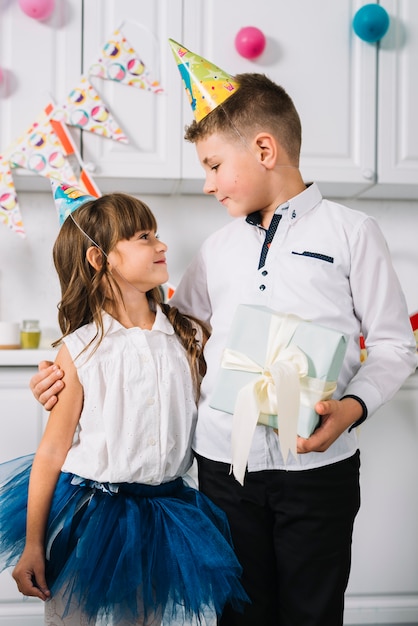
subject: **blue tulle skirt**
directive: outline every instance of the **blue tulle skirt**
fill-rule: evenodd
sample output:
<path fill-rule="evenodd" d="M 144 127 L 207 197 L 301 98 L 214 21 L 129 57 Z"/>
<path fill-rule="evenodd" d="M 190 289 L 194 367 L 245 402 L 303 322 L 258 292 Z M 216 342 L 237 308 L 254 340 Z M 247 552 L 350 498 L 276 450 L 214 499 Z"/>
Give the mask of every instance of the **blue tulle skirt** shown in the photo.
<path fill-rule="evenodd" d="M 154 614 L 164 615 L 164 624 L 179 620 L 202 619 L 208 611 L 219 615 L 227 602 L 239 610 L 248 599 L 240 583 L 241 568 L 235 556 L 226 517 L 208 498 L 179 479 L 157 486 L 124 483 L 116 485 L 97 483 L 63 472 L 59 478 L 51 506 L 46 537 L 46 576 L 51 595 L 60 594 L 66 607 L 77 605 L 94 625 L 97 618 L 109 618 L 113 624 L 126 620 L 139 623 Z M 28 482 L 33 459 L 31 454 L 0 465 L 0 570 L 15 565 L 22 553 L 25 541 Z"/>

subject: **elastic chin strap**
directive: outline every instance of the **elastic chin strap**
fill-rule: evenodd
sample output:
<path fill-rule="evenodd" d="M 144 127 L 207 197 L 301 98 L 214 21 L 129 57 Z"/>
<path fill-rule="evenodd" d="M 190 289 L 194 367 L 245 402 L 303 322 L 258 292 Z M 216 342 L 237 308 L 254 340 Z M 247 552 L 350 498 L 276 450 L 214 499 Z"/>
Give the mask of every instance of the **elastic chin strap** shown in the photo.
<path fill-rule="evenodd" d="M 71 212 L 69 216 L 73 222 L 76 226 L 91 243 L 101 251 L 105 258 L 109 257 L 108 256 L 103 250 L 82 228 L 76 221 L 73 216 Z"/>

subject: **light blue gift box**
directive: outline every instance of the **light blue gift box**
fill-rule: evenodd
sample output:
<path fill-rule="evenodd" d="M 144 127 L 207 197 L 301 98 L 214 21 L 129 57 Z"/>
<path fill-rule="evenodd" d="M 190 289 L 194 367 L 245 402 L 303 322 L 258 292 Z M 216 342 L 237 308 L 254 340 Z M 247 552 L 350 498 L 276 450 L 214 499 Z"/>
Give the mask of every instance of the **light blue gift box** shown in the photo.
<path fill-rule="evenodd" d="M 340 332 L 305 320 L 300 320 L 287 345 L 297 346 L 307 357 L 308 377 L 322 381 L 336 382 L 344 359 L 347 345 L 347 336 Z M 242 353 L 260 365 L 265 364 L 272 315 L 284 319 L 286 315 L 263 306 L 251 305 L 240 305 L 235 314 L 225 348 Z M 210 403 L 212 408 L 233 414 L 238 391 L 256 378 L 260 374 L 221 367 L 218 373 Z M 312 407 L 300 405 L 297 430 L 300 436 L 307 438 L 312 434 L 319 422 L 319 416 Z M 277 428 L 278 424 L 277 415 L 259 413 L 258 423 Z"/>

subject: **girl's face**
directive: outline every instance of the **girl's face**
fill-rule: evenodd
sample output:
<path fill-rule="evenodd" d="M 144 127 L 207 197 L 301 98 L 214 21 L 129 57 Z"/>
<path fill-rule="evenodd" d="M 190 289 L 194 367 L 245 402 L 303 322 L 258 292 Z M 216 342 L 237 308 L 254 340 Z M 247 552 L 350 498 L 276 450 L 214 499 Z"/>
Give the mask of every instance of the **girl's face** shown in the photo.
<path fill-rule="evenodd" d="M 164 284 L 168 279 L 168 274 L 165 254 L 167 250 L 166 244 L 159 240 L 158 235 L 153 231 L 139 231 L 130 240 L 122 240 L 118 242 L 107 258 L 113 278 L 117 281 L 121 289 L 126 292 L 128 285 L 144 293 L 157 286 Z"/>
<path fill-rule="evenodd" d="M 227 208 L 228 213 L 233 217 L 246 216 L 255 211 L 267 209 L 271 201 L 268 190 L 267 180 L 265 175 L 266 171 L 257 158 L 255 149 L 243 139 L 232 140 L 227 136 L 215 133 L 196 142 L 196 148 L 199 159 L 205 171 L 206 180 L 203 189 L 205 193 L 215 196 L 218 201 Z"/>

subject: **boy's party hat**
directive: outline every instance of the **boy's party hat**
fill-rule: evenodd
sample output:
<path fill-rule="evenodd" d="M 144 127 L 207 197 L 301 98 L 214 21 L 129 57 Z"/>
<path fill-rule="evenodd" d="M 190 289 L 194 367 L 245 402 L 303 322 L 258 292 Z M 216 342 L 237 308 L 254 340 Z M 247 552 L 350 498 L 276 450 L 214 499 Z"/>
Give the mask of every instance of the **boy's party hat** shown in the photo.
<path fill-rule="evenodd" d="M 190 51 L 180 44 L 169 38 L 169 42 L 180 72 L 194 115 L 197 123 L 233 94 L 240 87 L 234 78 L 212 63 L 200 56 Z"/>
<path fill-rule="evenodd" d="M 89 194 L 84 190 L 68 183 L 63 183 L 51 178 L 51 183 L 52 191 L 56 207 L 58 213 L 60 226 L 62 225 L 69 214 L 88 201 L 97 199 L 97 198 Z"/>

